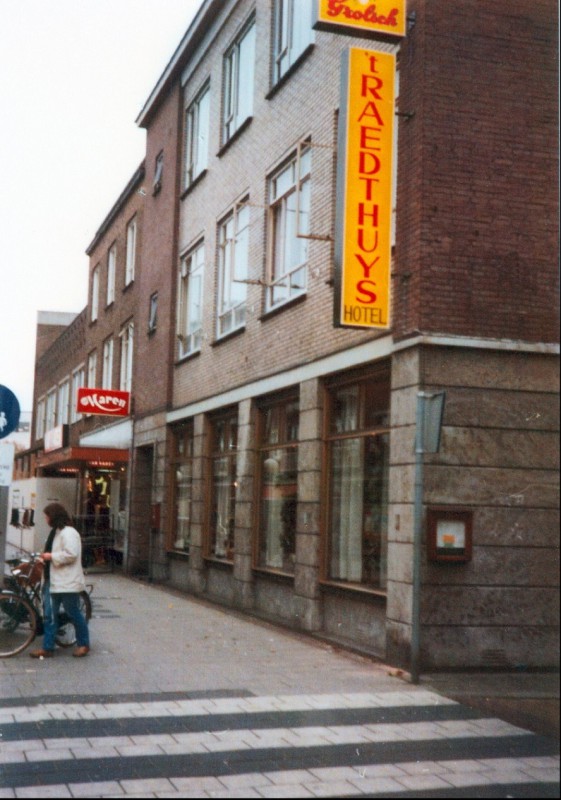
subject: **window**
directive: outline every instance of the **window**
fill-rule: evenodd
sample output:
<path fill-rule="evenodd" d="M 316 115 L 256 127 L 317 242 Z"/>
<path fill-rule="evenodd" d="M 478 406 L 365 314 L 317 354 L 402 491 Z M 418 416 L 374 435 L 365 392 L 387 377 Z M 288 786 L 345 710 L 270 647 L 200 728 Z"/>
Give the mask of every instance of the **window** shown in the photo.
<path fill-rule="evenodd" d="M 359 585 L 377 590 L 385 590 L 387 578 L 388 490 L 389 456 L 389 420 L 390 386 L 389 371 L 384 369 L 369 377 L 332 386 L 329 391 L 329 413 L 328 458 L 330 482 L 329 499 L 329 552 L 328 577 L 333 581 Z"/>
<path fill-rule="evenodd" d="M 82 416 L 77 410 L 78 390 L 85 385 L 85 370 L 82 365 L 73 372 L 72 377 L 71 401 L 70 414 L 70 422 L 73 423 L 79 420 Z"/>
<path fill-rule="evenodd" d="M 244 326 L 246 317 L 246 306 L 248 267 L 249 224 L 249 205 L 240 204 L 236 206 L 232 213 L 221 223 L 218 234 L 219 260 L 218 317 L 217 332 L 218 337 Z"/>
<path fill-rule="evenodd" d="M 112 389 L 113 356 L 113 351 L 114 347 L 112 338 L 109 338 L 104 342 L 103 347 L 102 381 L 102 388 L 107 389 Z"/>
<path fill-rule="evenodd" d="M 115 301 L 115 285 L 116 263 L 116 244 L 113 244 L 108 252 L 107 267 L 107 282 L 106 305 L 109 305 Z"/>
<path fill-rule="evenodd" d="M 179 341 L 179 359 L 200 350 L 202 338 L 202 313 L 203 291 L 204 261 L 204 243 L 201 243 L 182 260 L 179 279 L 179 299 L 177 336 Z"/>
<path fill-rule="evenodd" d="M 224 97 L 223 120 L 223 142 L 228 141 L 245 120 L 252 116 L 253 109 L 254 70 L 255 48 L 255 23 L 253 19 L 226 54 L 224 60 Z"/>
<path fill-rule="evenodd" d="M 93 350 L 88 356 L 88 362 L 87 385 L 88 388 L 96 388 L 97 384 L 97 351 Z"/>
<path fill-rule="evenodd" d="M 56 415 L 57 393 L 57 389 L 51 389 L 47 394 L 46 404 L 45 427 L 45 431 L 51 431 L 56 425 Z"/>
<path fill-rule="evenodd" d="M 63 425 L 68 423 L 69 419 L 70 386 L 70 381 L 66 379 L 59 385 L 58 390 L 56 421 L 56 425 Z"/>
<path fill-rule="evenodd" d="M 267 298 L 267 309 L 270 310 L 306 292 L 307 277 L 308 241 L 306 237 L 309 231 L 311 149 L 307 146 L 300 149 L 290 162 L 277 172 L 269 181 L 270 223 L 271 240 L 270 263 L 270 281 Z"/>
<path fill-rule="evenodd" d="M 215 417 L 211 423 L 211 505 L 210 538 L 208 545 L 208 553 L 211 557 L 232 561 L 234 553 L 235 509 L 237 454 L 237 411 L 231 411 L 219 417 Z"/>
<path fill-rule="evenodd" d="M 38 400 L 36 413 L 35 434 L 36 439 L 39 439 L 43 437 L 45 430 L 45 420 L 46 406 L 45 399 L 44 397 Z"/>
<path fill-rule="evenodd" d="M 120 362 L 120 390 L 123 391 L 131 392 L 132 388 L 133 353 L 134 331 L 134 324 L 131 320 L 120 332 L 121 347 Z"/>
<path fill-rule="evenodd" d="M 91 291 L 91 322 L 97 320 L 99 311 L 99 274 L 100 270 L 98 264 L 92 272 Z"/>
<path fill-rule="evenodd" d="M 176 430 L 174 434 L 174 452 L 171 464 L 172 472 L 171 484 L 173 488 L 173 525 L 171 549 L 185 552 L 189 552 L 192 531 L 193 513 L 193 473 L 194 447 L 193 424 L 189 423 Z"/>
<path fill-rule="evenodd" d="M 313 41 L 312 20 L 312 0 L 275 0 L 274 38 L 273 83 L 277 83 Z"/>
<path fill-rule="evenodd" d="M 296 518 L 298 494 L 297 488 L 299 409 L 298 398 L 289 398 L 261 407 L 259 422 L 259 451 L 260 467 L 259 495 L 260 499 L 259 514 L 259 525 L 258 566 L 293 574 L 296 542 Z"/>
<path fill-rule="evenodd" d="M 125 286 L 128 286 L 134 280 L 135 276 L 136 251 L 137 229 L 137 220 L 135 216 L 129 223 L 127 227 L 126 259 L 125 276 Z"/>
<path fill-rule="evenodd" d="M 162 183 L 164 162 L 164 155 L 163 151 L 158 154 L 155 162 L 154 179 L 153 183 L 152 194 L 155 195 L 160 191 Z"/>
<path fill-rule="evenodd" d="M 157 321 L 158 299 L 158 293 L 156 292 L 151 295 L 149 303 L 149 311 L 148 332 L 151 333 L 155 331 L 157 327 Z"/>
<path fill-rule="evenodd" d="M 185 157 L 184 188 L 188 188 L 207 167 L 208 163 L 209 130 L 210 112 L 210 88 L 208 84 L 186 110 L 185 117 Z"/>

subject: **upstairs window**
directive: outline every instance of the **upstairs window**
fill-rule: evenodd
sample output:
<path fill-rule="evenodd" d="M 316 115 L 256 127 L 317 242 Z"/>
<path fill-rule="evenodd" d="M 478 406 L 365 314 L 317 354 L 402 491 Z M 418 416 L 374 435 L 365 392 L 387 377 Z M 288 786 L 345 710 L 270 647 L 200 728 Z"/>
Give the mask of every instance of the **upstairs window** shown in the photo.
<path fill-rule="evenodd" d="M 117 251 L 116 244 L 113 244 L 108 252 L 107 267 L 107 282 L 106 305 L 108 306 L 114 302 L 115 298 L 115 285 L 116 265 Z"/>
<path fill-rule="evenodd" d="M 313 41 L 312 20 L 312 0 L 276 0 L 274 8 L 275 13 L 274 22 L 274 45 L 273 84 L 277 83 L 287 72 Z"/>
<path fill-rule="evenodd" d="M 208 83 L 188 107 L 185 113 L 185 155 L 184 178 L 184 188 L 188 188 L 208 166 L 209 129 L 210 117 L 210 87 Z"/>
<path fill-rule="evenodd" d="M 224 62 L 224 98 L 223 121 L 223 141 L 227 142 L 253 112 L 254 68 L 255 50 L 255 23 L 253 19 L 225 55 Z"/>
<path fill-rule="evenodd" d="M 217 337 L 221 337 L 232 331 L 244 326 L 246 317 L 247 278 L 248 274 L 249 215 L 249 205 L 239 204 L 219 226 L 218 238 L 219 244 L 219 291 Z"/>
<path fill-rule="evenodd" d="M 124 327 L 120 333 L 121 346 L 120 363 L 120 390 L 123 391 L 131 392 L 132 388 L 133 354 L 134 330 L 134 323 L 131 321 Z"/>
<path fill-rule="evenodd" d="M 77 410 L 78 390 L 85 386 L 85 370 L 83 365 L 72 372 L 71 404 L 70 411 L 70 422 L 73 423 L 79 420 L 82 416 Z"/>
<path fill-rule="evenodd" d="M 87 381 L 87 388 L 96 388 L 97 384 L 97 351 L 93 350 L 88 356 Z"/>
<path fill-rule="evenodd" d="M 45 399 L 44 397 L 38 400 L 36 411 L 36 420 L 35 427 L 36 425 L 35 438 L 40 439 L 44 436 L 45 428 L 45 420 L 46 408 Z"/>
<path fill-rule="evenodd" d="M 177 337 L 179 341 L 179 359 L 184 357 L 200 350 L 202 339 L 202 314 L 203 292 L 204 262 L 204 243 L 201 243 L 190 252 L 182 259 L 180 268 L 178 297 L 179 303 L 177 318 Z"/>
<path fill-rule="evenodd" d="M 163 151 L 158 154 L 156 158 L 155 165 L 153 185 L 152 190 L 152 194 L 155 195 L 160 191 L 162 185 L 164 162 L 164 155 Z"/>
<path fill-rule="evenodd" d="M 99 311 L 99 284 L 100 286 L 99 277 L 99 266 L 96 266 L 92 272 L 91 287 L 91 321 L 93 322 L 97 320 Z"/>
<path fill-rule="evenodd" d="M 108 338 L 103 345 L 102 383 L 102 388 L 107 389 L 112 389 L 113 356 L 114 344 L 112 338 Z"/>
<path fill-rule="evenodd" d="M 309 145 L 299 149 L 289 162 L 274 174 L 269 182 L 269 218 L 271 245 L 269 268 L 269 283 L 267 299 L 267 311 L 305 293 L 307 284 L 308 236 L 309 231 L 311 150 Z"/>
<path fill-rule="evenodd" d="M 47 394 L 46 404 L 45 427 L 45 431 L 51 431 L 56 425 L 57 392 L 57 389 L 51 389 Z"/>
<path fill-rule="evenodd" d="M 69 419 L 70 388 L 70 382 L 67 378 L 58 386 L 58 392 L 56 422 L 57 425 L 63 425 L 68 423 Z"/>
<path fill-rule="evenodd" d="M 137 230 L 137 220 L 135 216 L 129 223 L 127 227 L 126 259 L 125 276 L 125 287 L 132 283 L 135 277 L 136 250 Z"/>

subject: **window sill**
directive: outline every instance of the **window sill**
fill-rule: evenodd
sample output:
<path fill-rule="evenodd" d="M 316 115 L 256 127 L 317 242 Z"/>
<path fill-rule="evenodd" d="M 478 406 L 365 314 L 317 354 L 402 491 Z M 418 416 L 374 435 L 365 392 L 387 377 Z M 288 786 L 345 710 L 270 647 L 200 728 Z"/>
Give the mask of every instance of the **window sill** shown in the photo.
<path fill-rule="evenodd" d="M 211 343 L 211 347 L 215 347 L 245 332 L 245 323 L 244 325 L 234 329 L 225 334 L 218 337 Z"/>
<path fill-rule="evenodd" d="M 168 556 L 175 558 L 178 560 L 185 561 L 189 560 L 189 555 L 190 555 L 188 551 L 184 551 L 178 550 L 172 548 L 167 551 Z"/>
<path fill-rule="evenodd" d="M 188 187 L 184 189 L 180 196 L 180 200 L 183 200 L 198 184 L 204 177 L 207 173 L 208 169 L 206 168 L 200 172 L 193 180 Z"/>
<path fill-rule="evenodd" d="M 201 350 L 197 350 L 182 356 L 175 361 L 175 366 L 179 366 L 201 355 Z"/>
<path fill-rule="evenodd" d="M 204 561 L 207 567 L 216 567 L 227 570 L 229 571 L 233 569 L 233 561 L 231 560 L 220 559 L 216 557 L 212 556 L 204 557 Z"/>
<path fill-rule="evenodd" d="M 124 293 L 130 290 L 134 285 L 134 278 L 131 280 L 126 284 L 124 286 L 122 290 L 123 292 Z"/>
<path fill-rule="evenodd" d="M 357 597 L 359 596 L 373 600 L 373 601 L 386 604 L 387 598 L 387 591 L 382 590 L 369 587 L 363 585 L 342 583 L 334 581 L 320 581 L 320 589 L 325 592 L 336 594 L 351 594 Z"/>
<path fill-rule="evenodd" d="M 223 155 L 229 148 L 242 134 L 249 126 L 252 122 L 253 116 L 248 116 L 240 125 L 221 146 L 217 153 L 217 157 L 221 158 Z"/>
<path fill-rule="evenodd" d="M 307 297 L 307 293 L 306 291 L 294 297 L 264 312 L 259 318 L 262 322 L 266 321 L 287 309 L 297 305 L 305 301 Z"/>
<path fill-rule="evenodd" d="M 313 42 L 307 46 L 294 62 L 280 78 L 276 82 L 265 96 L 268 101 L 277 93 L 292 76 L 313 51 L 315 46 Z"/>
<path fill-rule="evenodd" d="M 267 579 L 282 583 L 293 584 L 294 580 L 294 574 L 289 573 L 273 569 L 269 569 L 265 567 L 254 567 L 253 572 L 256 577 Z"/>

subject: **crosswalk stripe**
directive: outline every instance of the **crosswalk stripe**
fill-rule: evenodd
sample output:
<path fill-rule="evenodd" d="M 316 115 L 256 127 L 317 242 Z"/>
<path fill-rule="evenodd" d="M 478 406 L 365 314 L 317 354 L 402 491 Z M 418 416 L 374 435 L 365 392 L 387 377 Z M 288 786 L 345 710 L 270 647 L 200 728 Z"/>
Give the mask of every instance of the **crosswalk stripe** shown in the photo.
<path fill-rule="evenodd" d="M 442 797 L 462 796 L 467 787 L 483 787 L 479 791 L 510 791 L 516 785 L 528 796 L 548 797 L 558 783 L 558 747 L 553 741 L 473 711 L 433 693 L 424 691 L 334 695 L 298 695 L 129 702 L 104 702 L 80 705 L 74 702 L 39 703 L 34 707 L 16 705 L 3 709 L 2 737 L 0 741 L 1 785 L 14 796 L 92 797 L 118 794 L 187 796 L 202 791 L 228 796 L 380 796 L 424 792 L 445 792 Z M 81 712 L 94 715 L 86 719 L 75 716 Z M 533 796 L 535 785 L 543 792 Z"/>

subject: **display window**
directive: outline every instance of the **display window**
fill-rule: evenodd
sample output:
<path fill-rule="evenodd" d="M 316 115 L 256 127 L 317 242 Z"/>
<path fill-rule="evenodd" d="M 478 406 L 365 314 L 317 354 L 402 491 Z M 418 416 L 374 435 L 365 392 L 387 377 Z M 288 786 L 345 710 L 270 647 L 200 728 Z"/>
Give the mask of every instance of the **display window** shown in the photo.
<path fill-rule="evenodd" d="M 278 571 L 292 575 L 294 571 L 296 540 L 296 522 L 298 495 L 298 454 L 299 402 L 297 397 L 289 397 L 267 403 L 260 404 L 258 429 L 259 445 L 259 468 L 258 472 L 259 512 L 257 528 L 257 568 Z"/>
<path fill-rule="evenodd" d="M 236 501 L 238 432 L 237 408 L 210 418 L 210 455 L 209 462 L 210 474 L 209 478 L 210 494 L 210 517 L 206 547 L 206 557 L 232 562 L 234 555 L 235 508 Z"/>
<path fill-rule="evenodd" d="M 171 465 L 172 507 L 172 529 L 168 545 L 171 550 L 189 553 L 192 529 L 193 487 L 193 468 L 194 446 L 193 423 L 191 421 L 174 431 L 173 438 L 173 456 Z"/>
<path fill-rule="evenodd" d="M 390 372 L 384 368 L 373 373 L 331 383 L 327 391 L 327 429 L 326 436 L 328 485 L 326 558 L 324 563 L 325 577 L 328 581 L 385 593 L 387 582 L 387 545 L 388 523 Z"/>

